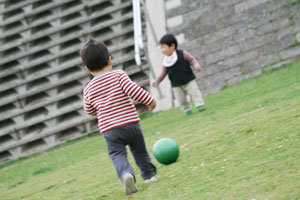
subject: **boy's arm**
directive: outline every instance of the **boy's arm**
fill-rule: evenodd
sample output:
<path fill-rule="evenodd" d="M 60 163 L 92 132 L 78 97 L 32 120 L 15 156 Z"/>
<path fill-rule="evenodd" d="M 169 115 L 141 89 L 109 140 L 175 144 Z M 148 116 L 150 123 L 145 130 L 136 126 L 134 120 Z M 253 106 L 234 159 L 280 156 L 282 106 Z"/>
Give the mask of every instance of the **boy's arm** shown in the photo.
<path fill-rule="evenodd" d="M 126 94 L 132 98 L 134 100 L 140 103 L 144 104 L 148 106 L 153 105 L 154 98 L 145 90 L 131 80 L 126 73 L 122 71 L 120 74 L 120 85 L 125 94 Z"/>
<path fill-rule="evenodd" d="M 163 65 L 162 70 L 160 74 L 154 81 L 152 85 L 153 87 L 157 87 L 158 84 L 164 79 L 167 74 L 167 70 L 165 66 L 164 67 Z"/>
<path fill-rule="evenodd" d="M 85 92 L 84 91 L 83 98 L 83 106 L 86 113 L 92 116 L 97 116 L 97 111 L 90 103 L 90 102 L 87 97 Z"/>
<path fill-rule="evenodd" d="M 185 60 L 190 63 L 190 64 L 196 71 L 200 71 L 201 69 L 201 67 L 199 63 L 192 55 L 185 51 L 183 51 L 184 60 Z"/>

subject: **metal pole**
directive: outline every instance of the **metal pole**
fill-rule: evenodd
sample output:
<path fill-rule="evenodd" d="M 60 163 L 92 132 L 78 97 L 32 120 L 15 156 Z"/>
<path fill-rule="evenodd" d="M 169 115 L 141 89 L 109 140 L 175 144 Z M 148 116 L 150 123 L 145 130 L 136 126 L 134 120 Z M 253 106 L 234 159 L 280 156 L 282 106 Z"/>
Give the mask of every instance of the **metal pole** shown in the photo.
<path fill-rule="evenodd" d="M 141 29 L 141 24 L 142 23 L 138 24 L 138 17 L 141 17 L 141 12 L 135 7 L 139 7 L 141 2 L 144 9 L 144 11 L 148 20 L 150 27 L 151 34 L 153 35 L 155 42 L 156 47 L 158 44 L 157 36 L 156 35 L 154 31 L 153 25 L 151 21 L 150 17 L 146 8 L 143 0 L 138 1 L 133 0 L 133 4 L 136 4 L 132 6 L 134 7 L 133 12 L 137 12 L 138 13 L 134 13 L 134 19 L 136 16 L 136 18 L 137 24 L 135 28 L 134 26 L 135 37 L 141 37 L 139 38 L 135 38 L 135 42 L 140 42 L 140 44 L 138 46 L 143 48 L 141 30 L 139 30 L 139 28 Z M 144 52 L 146 56 L 150 71 L 151 74 L 155 79 L 156 75 L 153 69 L 152 64 L 149 58 L 147 48 L 144 48 Z M 159 86 L 157 86 L 157 88 L 159 99 L 163 98 L 163 95 L 161 91 Z M 140 56 L 139 49 L 138 50 L 136 53 L 136 55 Z M 139 65 L 137 61 L 140 59 L 136 59 L 136 61 L 137 65 Z M 139 13 L 139 16 L 136 15 Z M 136 29 L 137 27 L 137 31 Z M 141 34 L 138 34 L 139 33 Z"/>
<path fill-rule="evenodd" d="M 133 12 L 133 16 L 134 34 L 134 45 L 135 57 L 135 61 L 138 66 L 142 65 L 141 64 L 140 47 L 141 49 L 140 41 L 142 40 L 141 37 L 142 37 L 141 32 L 142 26 L 141 28 L 141 23 L 139 23 L 141 16 L 139 13 L 138 9 L 140 8 L 140 2 L 137 0 L 133 0 L 132 2 Z"/>

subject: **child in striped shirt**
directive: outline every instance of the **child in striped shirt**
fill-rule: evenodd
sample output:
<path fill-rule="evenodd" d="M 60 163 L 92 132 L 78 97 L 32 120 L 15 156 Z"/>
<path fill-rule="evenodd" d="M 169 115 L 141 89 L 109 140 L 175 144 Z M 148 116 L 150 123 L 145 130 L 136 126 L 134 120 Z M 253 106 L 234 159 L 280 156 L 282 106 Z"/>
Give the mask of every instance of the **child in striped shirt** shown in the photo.
<path fill-rule="evenodd" d="M 124 186 L 127 195 L 131 194 L 137 191 L 135 173 L 128 161 L 127 156 L 126 146 L 129 145 L 131 152 L 140 171 L 142 177 L 146 183 L 155 181 L 156 167 L 152 162 L 146 147 L 142 131 L 139 124 L 140 119 L 131 99 L 143 104 L 147 105 L 149 110 L 153 110 L 156 106 L 156 101 L 149 93 L 133 82 L 123 70 L 112 70 L 112 62 L 107 48 L 104 43 L 95 41 L 91 39 L 80 49 L 80 54 L 83 62 L 88 73 L 92 74 L 95 77 L 85 85 L 83 97 L 83 103 L 85 111 L 90 115 L 97 116 L 99 128 L 105 139 L 109 155 L 113 163 L 117 173 Z"/>

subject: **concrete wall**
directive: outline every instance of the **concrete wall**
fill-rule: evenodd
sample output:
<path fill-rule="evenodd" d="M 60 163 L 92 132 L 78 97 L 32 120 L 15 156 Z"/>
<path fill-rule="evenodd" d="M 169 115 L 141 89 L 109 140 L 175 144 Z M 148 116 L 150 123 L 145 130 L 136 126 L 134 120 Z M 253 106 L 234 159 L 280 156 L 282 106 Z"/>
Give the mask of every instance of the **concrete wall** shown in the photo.
<path fill-rule="evenodd" d="M 265 70 L 281 67 L 284 64 L 289 63 L 299 57 L 300 51 L 300 4 L 298 0 L 167 0 L 165 3 L 167 27 L 167 32 L 175 34 L 181 43 L 178 48 L 188 51 L 198 59 L 202 65 L 203 70 L 196 73 L 198 85 L 205 95 L 216 92 L 223 87 L 235 84 L 244 79 L 260 74 Z"/>
<path fill-rule="evenodd" d="M 98 131 L 97 118 L 88 116 L 82 109 L 82 89 L 85 83 L 91 78 L 85 71 L 78 52 L 81 46 L 90 36 L 106 43 L 113 57 L 113 69 L 121 69 L 128 73 L 130 77 L 144 88 L 149 89 L 148 66 L 136 67 L 134 59 L 133 22 L 132 13 L 132 0 L 52 0 L 30 1 L 24 0 L 12 1 L 0 0 L 0 162 L 6 162 L 10 160 L 29 155 L 63 143 L 68 140 L 78 138 Z"/>
<path fill-rule="evenodd" d="M 149 78 L 148 65 L 137 67 L 134 60 L 134 48 L 131 0 L 125 0 L 54 0 L 32 1 L 23 0 L 13 1 L 0 0 L 0 158 L 0 162 L 4 162 L 41 151 L 62 143 L 68 140 L 78 138 L 98 131 L 96 119 L 85 114 L 82 108 L 82 86 L 91 78 L 84 70 L 78 52 L 81 45 L 91 36 L 106 43 L 113 56 L 114 68 L 126 71 L 132 79 L 143 87 L 149 90 Z M 204 94 L 212 93 L 227 85 L 232 85 L 246 78 L 259 74 L 264 70 L 279 67 L 294 60 L 300 53 L 300 11 L 299 0 L 151 0 L 146 2 L 150 18 L 154 26 L 154 33 L 158 39 L 167 32 L 175 33 L 180 43 L 179 47 L 190 52 L 199 60 L 203 67 L 202 71 L 196 73 L 199 86 Z M 148 48 L 149 55 L 155 75 L 150 75 L 151 80 L 161 71 L 161 53 L 148 26 L 147 30 Z M 167 78 L 159 85 L 164 97 L 160 98 L 156 89 L 150 90 L 159 102 L 157 110 L 165 110 L 173 107 L 171 88 Z"/>
<path fill-rule="evenodd" d="M 148 54 L 154 73 L 150 73 L 150 83 L 152 83 L 155 78 L 160 74 L 161 70 L 161 65 L 162 55 L 160 52 L 158 41 L 166 32 L 166 28 L 165 7 L 164 0 L 156 0 L 154 1 L 146 1 L 146 9 L 148 15 L 146 15 L 147 25 L 147 42 Z M 157 89 L 151 87 L 151 93 L 157 101 L 157 108 L 153 111 L 158 111 L 167 110 L 173 107 L 173 103 L 171 87 L 169 82 L 166 77 L 166 80 L 161 83 Z"/>

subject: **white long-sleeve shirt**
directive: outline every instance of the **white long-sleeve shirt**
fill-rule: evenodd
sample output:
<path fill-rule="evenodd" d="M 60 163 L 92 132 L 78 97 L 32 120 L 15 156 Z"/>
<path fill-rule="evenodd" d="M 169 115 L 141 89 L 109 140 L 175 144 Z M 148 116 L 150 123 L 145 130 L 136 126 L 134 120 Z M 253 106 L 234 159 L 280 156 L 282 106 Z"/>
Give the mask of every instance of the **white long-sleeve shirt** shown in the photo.
<path fill-rule="evenodd" d="M 131 100 L 132 99 L 138 102 L 146 105 L 150 105 L 153 101 L 153 97 L 149 93 L 143 89 L 138 85 L 132 81 L 124 71 L 120 70 L 113 70 L 108 72 L 95 76 L 92 80 L 87 83 L 84 90 L 83 99 L 83 103 L 85 111 L 90 115 L 98 117 L 98 125 L 101 133 L 117 127 L 131 123 L 139 122 L 140 120 L 138 114 L 134 105 Z"/>

